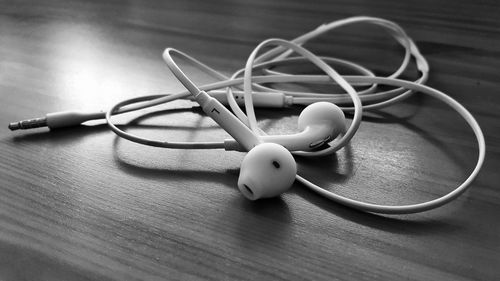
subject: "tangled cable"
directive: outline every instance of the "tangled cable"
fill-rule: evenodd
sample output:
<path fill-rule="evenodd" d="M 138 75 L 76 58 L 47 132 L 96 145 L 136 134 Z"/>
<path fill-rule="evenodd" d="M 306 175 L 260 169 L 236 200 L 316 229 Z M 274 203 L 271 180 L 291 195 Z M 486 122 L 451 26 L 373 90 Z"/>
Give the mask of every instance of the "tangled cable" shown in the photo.
<path fill-rule="evenodd" d="M 348 144 L 360 126 L 363 110 L 379 109 L 400 102 L 416 92 L 427 94 L 449 105 L 463 117 L 472 129 L 477 139 L 479 152 L 477 163 L 473 171 L 465 181 L 451 192 L 439 198 L 423 203 L 399 206 L 378 205 L 347 198 L 324 189 L 297 174 L 296 179 L 312 190 L 338 203 L 367 212 L 393 214 L 416 213 L 432 209 L 448 203 L 464 192 L 479 172 L 485 158 L 485 142 L 483 134 L 476 120 L 462 105 L 444 93 L 424 85 L 428 78 L 429 66 L 413 41 L 400 26 L 393 22 L 379 18 L 367 17 L 354 17 L 322 25 L 310 32 L 290 41 L 279 39 L 268 39 L 259 44 L 250 55 L 244 68 L 237 71 L 229 77 L 213 69 L 192 57 L 175 49 L 167 48 L 162 56 L 170 69 L 188 91 L 169 95 L 153 95 L 139 97 L 123 101 L 113 106 L 104 115 L 111 130 L 121 137 L 131 141 L 151 146 L 180 149 L 218 149 L 249 150 L 235 142 L 171 142 L 146 139 L 123 131 L 113 124 L 111 119 L 112 115 L 128 112 L 154 106 L 175 100 L 190 98 L 205 90 L 210 95 L 226 102 L 236 117 L 251 130 L 258 140 L 266 134 L 258 127 L 254 107 L 256 103 L 270 104 L 274 106 L 306 105 L 321 101 L 325 101 L 341 105 L 341 110 L 354 113 L 350 126 L 341 135 L 318 150 L 308 151 L 292 151 L 293 154 L 306 157 L 327 155 L 334 153 Z M 318 57 L 301 46 L 308 41 L 334 29 L 356 23 L 369 23 L 382 27 L 404 48 L 405 54 L 400 67 L 392 74 L 386 77 L 378 77 L 370 70 L 356 63 L 332 57 Z M 179 56 L 195 65 L 201 70 L 218 79 L 219 81 L 201 86 L 197 86 L 185 75 L 172 58 L 172 54 Z M 267 85 L 271 84 L 288 83 L 324 84 L 331 83 L 341 87 L 346 93 L 315 93 L 276 89 Z M 302 64 L 309 61 L 326 74 L 318 75 L 289 74 L 277 71 L 278 67 Z M 421 76 L 415 81 L 408 81 L 397 78 L 409 67 L 412 57 Z M 347 68 L 360 75 L 340 75 L 331 65 Z M 388 85 L 396 88 L 391 90 L 379 91 L 378 85 Z M 274 48 L 259 55 L 262 49 L 270 46 Z M 244 100 L 245 112 L 240 108 L 241 100 Z M 358 92 L 354 87 L 362 87 Z M 254 76 L 254 71 L 260 74 Z"/>

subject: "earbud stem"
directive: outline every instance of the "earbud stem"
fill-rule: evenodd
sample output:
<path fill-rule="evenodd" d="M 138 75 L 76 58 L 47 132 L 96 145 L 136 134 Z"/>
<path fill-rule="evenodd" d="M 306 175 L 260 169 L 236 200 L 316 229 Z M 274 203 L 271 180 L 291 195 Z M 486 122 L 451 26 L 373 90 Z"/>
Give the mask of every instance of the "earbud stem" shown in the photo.
<path fill-rule="evenodd" d="M 260 136 L 262 143 L 275 143 L 280 145 L 284 147 L 290 151 L 308 151 L 318 147 L 322 145 L 330 140 L 332 136 L 314 128 L 307 127 L 303 132 L 295 134 L 289 135 L 266 135 Z M 233 139 L 225 139 L 224 142 L 224 146 L 226 151 L 246 151 L 238 142 Z"/>
<path fill-rule="evenodd" d="M 218 101 L 209 96 L 206 92 L 202 91 L 195 96 L 195 100 L 199 103 L 203 111 L 217 123 L 221 127 L 232 136 L 243 149 L 243 151 L 248 151 L 261 142 L 257 136 L 225 107 Z"/>

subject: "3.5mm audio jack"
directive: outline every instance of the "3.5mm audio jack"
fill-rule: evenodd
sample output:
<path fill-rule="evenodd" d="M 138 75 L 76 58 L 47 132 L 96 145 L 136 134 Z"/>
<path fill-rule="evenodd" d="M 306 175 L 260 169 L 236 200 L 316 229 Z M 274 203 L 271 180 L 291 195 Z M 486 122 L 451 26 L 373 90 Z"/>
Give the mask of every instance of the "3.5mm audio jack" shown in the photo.
<path fill-rule="evenodd" d="M 51 129 L 74 126 L 79 125 L 83 122 L 98 119 L 103 119 L 105 116 L 105 112 L 101 111 L 97 112 L 71 111 L 64 111 L 62 112 L 48 113 L 45 117 L 36 118 L 9 123 L 8 128 L 13 131 L 19 129 L 23 130 L 28 129 L 40 128 L 43 127 L 47 127 Z"/>
<path fill-rule="evenodd" d="M 37 118 L 31 119 L 15 122 L 9 124 L 8 128 L 13 131 L 15 130 L 22 129 L 22 130 L 27 129 L 38 128 L 47 126 L 47 120 L 46 116 L 41 118 Z"/>

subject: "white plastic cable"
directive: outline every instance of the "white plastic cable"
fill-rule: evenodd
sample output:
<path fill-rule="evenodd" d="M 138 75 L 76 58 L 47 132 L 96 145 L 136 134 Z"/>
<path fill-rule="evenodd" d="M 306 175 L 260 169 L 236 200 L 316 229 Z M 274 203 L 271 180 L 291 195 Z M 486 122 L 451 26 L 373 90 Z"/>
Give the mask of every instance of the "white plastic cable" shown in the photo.
<path fill-rule="evenodd" d="M 112 123 L 111 116 L 158 105 L 178 99 L 182 99 L 197 94 L 201 91 L 225 90 L 228 103 L 235 115 L 257 135 L 265 134 L 257 125 L 252 95 L 256 92 L 277 92 L 285 94 L 291 104 L 306 105 L 319 101 L 325 101 L 341 104 L 344 111 L 354 111 L 353 121 L 345 133 L 340 137 L 330 142 L 328 147 L 318 151 L 293 151 L 294 154 L 308 157 L 331 154 L 344 147 L 356 133 L 361 121 L 362 111 L 381 108 L 397 103 L 415 93 L 423 93 L 442 101 L 460 114 L 472 129 L 477 139 L 479 153 L 475 168 L 465 181 L 449 193 L 436 199 L 422 203 L 398 206 L 381 205 L 364 202 L 348 198 L 326 190 L 297 174 L 296 179 L 312 190 L 336 202 L 359 210 L 376 213 L 395 214 L 416 213 L 436 208 L 450 202 L 464 192 L 477 175 L 484 161 L 485 155 L 485 141 L 482 131 L 474 117 L 459 103 L 444 93 L 424 85 L 428 78 L 429 66 L 413 41 L 398 24 L 387 20 L 370 17 L 353 17 L 323 25 L 291 41 L 279 39 L 268 39 L 257 46 L 248 58 L 245 68 L 236 71 L 230 78 L 182 52 L 169 48 L 164 51 L 165 61 L 171 70 L 188 91 L 170 95 L 159 95 L 145 96 L 122 101 L 111 108 L 104 116 L 112 130 L 119 136 L 135 142 L 151 146 L 184 149 L 207 149 L 224 148 L 224 142 L 172 142 L 146 139 L 123 131 Z M 358 64 L 337 58 L 319 57 L 302 47 L 307 41 L 339 27 L 359 23 L 367 23 L 379 26 L 388 31 L 405 50 L 404 58 L 399 68 L 392 74 L 387 77 L 377 77 L 373 72 Z M 182 71 L 174 61 L 170 53 L 181 57 L 220 81 L 197 87 Z M 324 84 L 329 83 L 339 85 L 346 93 L 328 93 L 300 92 L 276 89 L 266 85 L 282 83 Z M 284 73 L 277 70 L 280 66 L 299 65 L 309 61 L 323 71 L 327 75 L 301 75 Z M 409 66 L 412 56 L 421 75 L 415 82 L 398 79 Z M 246 114 L 240 109 L 233 95 L 233 88 L 243 90 Z M 341 75 L 335 70 L 334 65 L 345 67 L 361 75 Z M 388 85 L 396 88 L 388 91 L 378 91 L 378 85 Z M 268 45 L 276 47 L 258 56 L 259 51 Z"/>

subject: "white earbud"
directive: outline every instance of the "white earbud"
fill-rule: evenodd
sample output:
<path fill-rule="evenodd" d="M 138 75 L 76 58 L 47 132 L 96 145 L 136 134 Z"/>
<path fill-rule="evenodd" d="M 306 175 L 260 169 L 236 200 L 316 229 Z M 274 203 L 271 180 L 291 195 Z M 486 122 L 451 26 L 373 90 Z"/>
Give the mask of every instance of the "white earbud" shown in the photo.
<path fill-rule="evenodd" d="M 296 163 L 290 152 L 282 146 L 274 143 L 262 143 L 251 149 L 242 161 L 238 183 L 238 187 L 245 197 L 251 200 L 255 200 L 261 198 L 268 198 L 277 196 L 289 189 L 294 181 L 297 171 Z"/>
<path fill-rule="evenodd" d="M 269 143 L 276 143 L 281 145 L 290 151 L 308 151 L 318 147 L 329 141 L 334 139 L 341 133 L 345 131 L 345 116 L 343 112 L 339 107 L 332 103 L 326 102 L 316 102 L 306 107 L 299 116 L 298 121 L 298 129 L 302 131 L 296 134 L 286 135 L 266 135 L 260 136 L 262 142 Z M 232 150 L 245 151 L 235 140 L 225 140 L 225 150 Z"/>
<path fill-rule="evenodd" d="M 339 107 L 332 103 L 326 102 L 316 102 L 306 107 L 299 116 L 298 121 L 298 128 L 301 132 L 296 134 L 290 135 L 264 136 L 261 138 L 265 142 L 274 142 L 282 145 L 291 151 L 304 150 L 310 150 L 320 146 L 328 141 L 336 138 L 339 134 L 345 130 L 345 117 L 343 112 Z"/>

